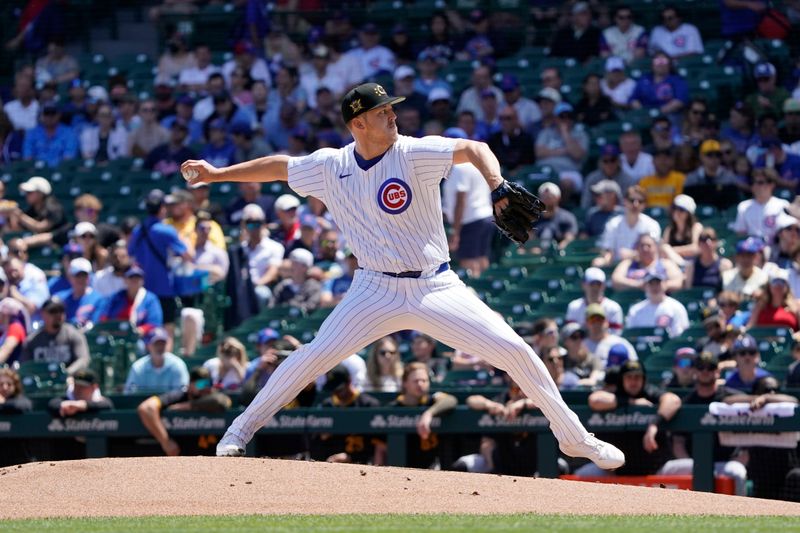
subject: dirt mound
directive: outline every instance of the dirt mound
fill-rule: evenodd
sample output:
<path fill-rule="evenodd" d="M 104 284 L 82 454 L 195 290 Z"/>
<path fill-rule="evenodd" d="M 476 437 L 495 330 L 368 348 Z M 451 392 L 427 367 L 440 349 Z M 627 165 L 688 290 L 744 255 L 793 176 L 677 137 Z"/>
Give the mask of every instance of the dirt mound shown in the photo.
<path fill-rule="evenodd" d="M 749 515 L 800 515 L 800 504 L 684 491 L 552 480 L 405 469 L 247 458 L 166 457 L 160 458 L 119 458 L 37 463 L 0 469 L 0 494 L 4 495 L 0 518 L 90 516 L 382 513 L 472 513 L 476 514 L 525 512 L 544 514 L 700 514 Z"/>

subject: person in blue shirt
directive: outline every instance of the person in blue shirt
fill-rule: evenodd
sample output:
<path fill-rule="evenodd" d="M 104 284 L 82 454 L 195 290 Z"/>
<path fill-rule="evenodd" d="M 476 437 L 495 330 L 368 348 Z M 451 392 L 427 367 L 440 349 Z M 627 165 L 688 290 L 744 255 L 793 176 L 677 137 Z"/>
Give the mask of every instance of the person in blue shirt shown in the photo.
<path fill-rule="evenodd" d="M 193 259 L 185 243 L 181 241 L 175 228 L 162 222 L 166 214 L 165 195 L 160 189 L 154 189 L 147 195 L 145 206 L 148 217 L 134 228 L 128 243 L 128 253 L 144 273 L 144 287 L 157 296 L 161 304 L 164 324 L 168 331 L 173 332 L 177 313 L 176 296 L 172 281 L 172 258 L 178 258 L 190 263 Z"/>
<path fill-rule="evenodd" d="M 736 363 L 736 370 L 728 376 L 725 382 L 725 386 L 748 393 L 752 393 L 754 385 L 758 379 L 768 376 L 772 376 L 772 374 L 760 367 L 761 359 L 757 341 L 750 335 L 744 335 L 735 341 L 731 351 L 734 356 Z"/>
<path fill-rule="evenodd" d="M 195 158 L 196 153 L 190 148 L 184 145 L 188 132 L 188 127 L 186 122 L 182 119 L 177 119 L 172 122 L 170 129 L 170 137 L 168 142 L 160 145 L 151 150 L 144 162 L 145 168 L 157 171 L 164 175 L 168 175 L 178 172 L 181 163 L 187 159 Z"/>
<path fill-rule="evenodd" d="M 69 270 L 70 263 L 73 259 L 78 258 L 83 256 L 83 247 L 79 244 L 68 242 L 62 250 L 61 265 L 62 273 L 57 276 L 53 276 L 48 279 L 48 288 L 50 294 L 55 294 L 70 289 L 71 287 L 67 274 Z"/>
<path fill-rule="evenodd" d="M 93 273 L 92 262 L 82 257 L 71 259 L 68 271 L 69 289 L 54 294 L 64 302 L 66 313 L 66 320 L 79 328 L 85 327 L 94 321 L 99 310 L 99 306 L 103 298 L 100 294 L 93 290 L 90 284 L 90 279 Z"/>
<path fill-rule="evenodd" d="M 160 123 L 165 129 L 170 129 L 176 121 L 183 121 L 188 131 L 187 143 L 197 143 L 202 142 L 204 135 L 202 122 L 193 118 L 193 111 L 195 100 L 189 95 L 182 95 L 177 99 L 175 108 L 176 113 L 163 118 Z"/>
<path fill-rule="evenodd" d="M 209 141 L 203 148 L 199 157 L 208 161 L 215 166 L 228 166 L 235 163 L 235 157 L 236 147 L 230 138 L 227 133 L 225 121 L 221 117 L 210 122 L 208 128 L 208 137 Z"/>
<path fill-rule="evenodd" d="M 798 184 L 800 184 L 800 156 L 785 151 L 782 143 L 778 137 L 769 137 L 761 139 L 761 148 L 765 151 L 756 159 L 755 168 L 763 168 L 767 167 L 772 168 L 777 172 L 779 177 L 777 183 L 778 186 L 790 189 L 793 192 L 798 192 Z"/>
<path fill-rule="evenodd" d="M 152 330 L 146 338 L 148 354 L 134 362 L 129 370 L 124 389 L 125 394 L 143 393 L 163 393 L 188 386 L 189 380 L 189 372 L 185 362 L 179 357 L 167 351 L 167 342 L 170 337 L 165 329 L 159 327 Z"/>
<path fill-rule="evenodd" d="M 134 266 L 128 269 L 125 274 L 125 280 L 126 288 L 116 293 L 102 302 L 96 314 L 96 322 L 119 321 L 130 321 L 138 333 L 143 335 L 148 333 L 157 327 L 163 326 L 163 315 L 161 305 L 157 296 L 144 288 L 144 273 L 141 268 Z"/>
<path fill-rule="evenodd" d="M 61 161 L 73 159 L 78 156 L 78 136 L 71 128 L 60 123 L 60 114 L 57 107 L 51 104 L 45 104 L 43 108 L 39 125 L 27 131 L 25 137 L 23 145 L 23 158 L 27 160 L 41 160 L 51 167 L 57 167 Z"/>
<path fill-rule="evenodd" d="M 689 90 L 685 80 L 680 76 L 672 73 L 671 58 L 662 52 L 655 54 L 652 60 L 652 73 L 642 76 L 638 81 L 629 102 L 634 109 L 643 108 L 658 109 L 662 114 L 676 118 L 678 114 L 689 101 Z"/>

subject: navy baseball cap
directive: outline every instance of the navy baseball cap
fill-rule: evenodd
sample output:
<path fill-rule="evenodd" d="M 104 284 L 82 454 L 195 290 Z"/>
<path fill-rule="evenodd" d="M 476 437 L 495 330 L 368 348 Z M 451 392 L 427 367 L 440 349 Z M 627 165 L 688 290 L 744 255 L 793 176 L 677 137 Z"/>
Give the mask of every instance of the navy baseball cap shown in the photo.
<path fill-rule="evenodd" d="M 637 373 L 645 375 L 645 369 L 643 365 L 640 361 L 634 360 L 629 360 L 624 362 L 620 368 L 620 377 L 630 373 Z"/>
<path fill-rule="evenodd" d="M 619 148 L 614 144 L 608 143 L 603 146 L 601 153 L 601 157 L 618 157 L 620 153 Z"/>
<path fill-rule="evenodd" d="M 611 346 L 608 353 L 607 364 L 608 367 L 615 366 L 620 366 L 629 360 L 629 352 L 626 346 L 622 343 L 618 343 Z"/>
<path fill-rule="evenodd" d="M 242 121 L 238 121 L 233 123 L 230 127 L 230 133 L 234 135 L 252 135 L 253 130 L 250 124 L 246 122 Z"/>
<path fill-rule="evenodd" d="M 768 148 L 777 147 L 783 145 L 780 139 L 776 137 L 768 137 L 761 140 L 760 144 L 762 148 Z"/>
<path fill-rule="evenodd" d="M 344 122 L 346 123 L 364 113 L 386 104 L 394 105 L 405 100 L 405 97 L 390 96 L 381 85 L 374 83 L 364 83 L 350 90 L 343 98 L 341 106 L 341 111 Z"/>
<path fill-rule="evenodd" d="M 77 257 L 83 255 L 83 246 L 76 243 L 70 242 L 63 247 L 62 252 L 62 257 Z"/>
<path fill-rule="evenodd" d="M 666 273 L 660 268 L 658 268 L 653 271 L 648 272 L 645 278 L 645 283 L 649 283 L 649 282 L 657 280 L 659 281 L 663 281 L 667 279 Z"/>
<path fill-rule="evenodd" d="M 150 344 L 158 341 L 162 341 L 166 342 L 169 338 L 167 331 L 161 327 L 154 327 L 146 336 L 146 344 Z"/>
<path fill-rule="evenodd" d="M 340 364 L 335 367 L 326 373 L 326 381 L 323 390 L 328 392 L 332 392 L 342 385 L 351 382 L 351 377 L 349 372 L 345 366 Z"/>
<path fill-rule="evenodd" d="M 753 350 L 759 351 L 758 344 L 756 340 L 751 335 L 745 334 L 737 339 L 734 343 L 731 351 L 735 354 L 738 352 L 745 352 Z"/>
<path fill-rule="evenodd" d="M 125 277 L 128 278 L 134 277 L 136 276 L 144 278 L 144 271 L 139 267 L 135 265 L 129 268 L 125 273 Z"/>
<path fill-rule="evenodd" d="M 764 243 L 762 239 L 755 237 L 749 237 L 745 239 L 738 242 L 736 246 L 736 253 L 757 253 L 762 251 L 764 247 Z"/>
<path fill-rule="evenodd" d="M 509 92 L 514 90 L 518 88 L 520 84 L 516 76 L 512 74 L 505 74 L 500 83 L 500 87 L 503 92 Z"/>
<path fill-rule="evenodd" d="M 556 116 L 560 116 L 562 114 L 567 113 L 571 113 L 575 110 L 572 105 L 566 102 L 560 102 L 555 106 L 554 113 Z"/>
<path fill-rule="evenodd" d="M 775 66 L 768 62 L 761 62 L 756 65 L 754 69 L 754 76 L 757 78 L 766 78 L 774 76 L 776 72 Z"/>
<path fill-rule="evenodd" d="M 280 333 L 276 330 L 268 327 L 263 329 L 258 332 L 257 341 L 258 344 L 265 344 L 272 341 L 279 339 L 281 337 Z"/>

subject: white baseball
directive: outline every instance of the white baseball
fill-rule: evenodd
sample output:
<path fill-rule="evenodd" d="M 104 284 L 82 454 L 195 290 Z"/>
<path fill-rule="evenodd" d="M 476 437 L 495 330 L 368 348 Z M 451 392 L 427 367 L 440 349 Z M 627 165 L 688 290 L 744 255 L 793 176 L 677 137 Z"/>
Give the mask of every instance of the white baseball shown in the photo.
<path fill-rule="evenodd" d="M 182 174 L 185 180 L 188 181 L 198 176 L 199 172 L 195 169 L 188 169 L 184 171 L 183 170 Z"/>

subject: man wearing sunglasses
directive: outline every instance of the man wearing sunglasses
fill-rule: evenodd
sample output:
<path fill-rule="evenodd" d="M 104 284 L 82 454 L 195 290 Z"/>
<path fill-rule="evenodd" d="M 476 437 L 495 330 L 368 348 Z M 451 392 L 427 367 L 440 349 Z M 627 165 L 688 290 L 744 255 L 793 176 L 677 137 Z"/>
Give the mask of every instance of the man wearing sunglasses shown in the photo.
<path fill-rule="evenodd" d="M 148 431 L 156 440 L 166 455 L 171 456 L 180 455 L 182 451 L 187 455 L 193 455 L 200 454 L 207 455 L 213 450 L 217 440 L 215 436 L 203 435 L 199 436 L 186 436 L 178 439 L 180 444 L 170 437 L 161 418 L 161 412 L 166 409 L 172 411 L 192 411 L 208 413 L 219 413 L 229 409 L 232 403 L 228 396 L 212 389 L 211 377 L 207 368 L 197 367 L 190 370 L 188 387 L 177 389 L 145 399 L 137 408 L 137 412 L 142 423 Z"/>
<path fill-rule="evenodd" d="M 694 359 L 690 368 L 690 374 L 694 382 L 694 389 L 682 399 L 682 404 L 695 405 L 708 405 L 713 402 L 725 402 L 737 395 L 741 394 L 738 390 L 718 384 L 719 373 L 717 357 L 707 352 L 703 352 Z M 728 447 L 724 447 L 720 444 L 718 436 L 715 436 L 713 451 L 715 475 L 725 475 L 734 479 L 736 495 L 745 495 L 745 485 L 747 478 L 747 469 L 734 455 L 735 449 Z M 694 464 L 691 451 L 691 434 L 681 434 L 672 434 L 672 451 L 676 458 L 667 462 L 658 472 L 662 475 L 692 475 Z"/>
<path fill-rule="evenodd" d="M 758 168 L 753 171 L 751 180 L 753 198 L 745 200 L 738 205 L 736 219 L 733 226 L 733 230 L 740 235 L 759 237 L 768 242 L 773 239 L 776 231 L 775 224 L 777 218 L 789 204 L 786 200 L 773 196 L 779 177 L 774 169 Z"/>
<path fill-rule="evenodd" d="M 614 15 L 614 25 L 610 26 L 602 31 L 600 43 L 600 55 L 604 57 L 615 56 L 619 57 L 627 63 L 646 56 L 648 38 L 647 33 L 643 27 L 633 22 L 634 15 L 630 6 L 622 4 L 617 6 Z"/>
<path fill-rule="evenodd" d="M 756 381 L 763 377 L 772 376 L 769 372 L 760 367 L 761 359 L 760 352 L 757 341 L 751 336 L 746 334 L 735 341 L 732 349 L 732 353 L 736 362 L 736 369 L 725 381 L 726 386 L 748 393 L 752 393 Z"/>
<path fill-rule="evenodd" d="M 623 259 L 632 259 L 636 257 L 635 245 L 640 235 L 645 233 L 650 235 L 658 242 L 661 236 L 661 228 L 657 221 L 643 213 L 646 203 L 646 193 L 641 186 L 637 185 L 627 188 L 624 203 L 624 214 L 610 219 L 607 223 L 597 246 L 603 249 L 602 254 L 593 260 L 593 266 L 600 267 L 606 266 Z"/>
<path fill-rule="evenodd" d="M 737 179 L 731 170 L 722 166 L 722 154 L 720 142 L 709 138 L 700 145 L 700 159 L 701 165 L 695 170 L 687 175 L 684 185 L 683 193 L 694 198 L 701 198 L 704 204 L 713 205 L 720 209 L 724 209 L 740 200 L 740 193 L 736 186 Z"/>

